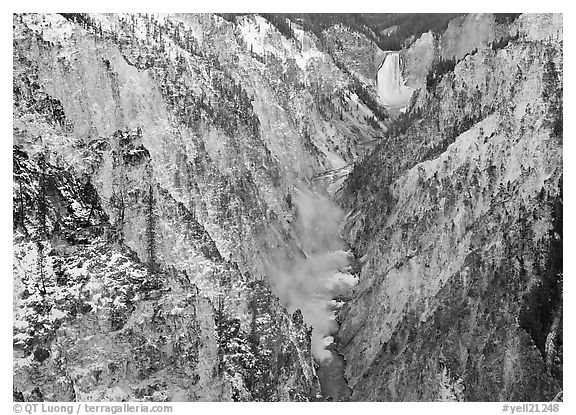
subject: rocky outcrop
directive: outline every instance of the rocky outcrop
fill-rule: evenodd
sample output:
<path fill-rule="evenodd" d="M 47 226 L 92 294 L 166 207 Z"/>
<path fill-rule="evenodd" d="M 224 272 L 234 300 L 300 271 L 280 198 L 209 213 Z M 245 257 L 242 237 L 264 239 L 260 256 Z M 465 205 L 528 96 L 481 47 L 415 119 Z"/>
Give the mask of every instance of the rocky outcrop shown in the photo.
<path fill-rule="evenodd" d="M 529 32 L 497 52 L 484 46 L 458 64 L 431 93 L 423 89 L 418 92 L 424 104 L 407 115 L 409 121 L 396 137 L 385 139 L 372 154 L 354 167 L 341 198 L 351 210 L 344 231 L 363 265 L 353 299 L 343 308 L 340 340 L 346 363 L 346 375 L 353 390 L 352 400 L 551 400 L 562 387 L 562 332 L 557 328 L 562 318 L 562 135 L 561 131 L 562 61 L 561 26 L 555 26 L 556 36 L 543 40 L 532 38 Z M 555 21 L 545 15 L 543 21 Z"/>

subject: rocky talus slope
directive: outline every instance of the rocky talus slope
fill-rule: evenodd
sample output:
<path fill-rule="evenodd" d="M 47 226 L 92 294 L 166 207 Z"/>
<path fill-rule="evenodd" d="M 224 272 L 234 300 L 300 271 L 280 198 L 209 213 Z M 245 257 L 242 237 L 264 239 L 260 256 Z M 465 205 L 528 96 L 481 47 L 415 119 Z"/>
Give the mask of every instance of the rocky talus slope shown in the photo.
<path fill-rule="evenodd" d="M 421 87 L 394 135 L 383 140 L 371 155 L 355 166 L 339 196 L 349 212 L 343 232 L 362 262 L 359 285 L 341 313 L 340 345 L 346 361 L 346 376 L 353 391 L 351 400 L 487 400 L 550 401 L 562 388 L 562 26 L 559 16 L 533 15 L 520 17 L 514 24 L 518 35 L 507 43 L 495 47 L 482 43 L 431 87 Z"/>

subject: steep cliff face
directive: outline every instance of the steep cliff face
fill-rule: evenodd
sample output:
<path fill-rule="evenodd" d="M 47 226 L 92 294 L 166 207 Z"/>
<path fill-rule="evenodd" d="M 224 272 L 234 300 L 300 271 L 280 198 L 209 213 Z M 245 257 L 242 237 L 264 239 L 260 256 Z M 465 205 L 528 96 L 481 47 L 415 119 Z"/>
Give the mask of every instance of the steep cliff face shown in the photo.
<path fill-rule="evenodd" d="M 312 313 L 295 311 L 276 283 L 283 270 L 307 259 L 306 238 L 299 230 L 301 213 L 291 197 L 310 188 L 314 175 L 345 167 L 358 156 L 357 141 L 381 131 L 383 124 L 365 122 L 371 111 L 354 93 L 349 73 L 335 65 L 331 56 L 318 50 L 315 37 L 293 24 L 293 38 L 284 37 L 272 24 L 260 16 L 244 16 L 233 23 L 213 15 L 30 15 L 14 15 L 14 210 L 15 386 L 25 399 L 68 400 L 316 400 L 319 388 L 311 352 Z"/>
<path fill-rule="evenodd" d="M 342 25 L 337 25 L 327 29 L 323 33 L 326 46 L 336 58 L 340 62 L 341 62 L 355 75 L 364 83 L 376 86 L 376 78 L 378 70 L 384 60 L 386 53 L 379 48 L 374 42 L 367 38 L 364 34 L 352 31 L 348 28 Z"/>
<path fill-rule="evenodd" d="M 350 211 L 343 231 L 362 263 L 358 286 L 341 314 L 340 345 L 346 361 L 346 373 L 354 400 L 551 400 L 562 387 L 562 26 L 554 16 L 528 16 L 534 23 L 527 25 L 521 16 L 519 38 L 496 50 L 481 43 L 477 52 L 464 58 L 429 91 L 424 87 L 417 92 L 414 105 L 391 137 L 384 139 L 371 155 L 355 166 L 340 197 Z M 521 29 L 537 22 L 549 35 L 543 36 Z"/>
<path fill-rule="evenodd" d="M 428 32 L 424 34 L 414 42 L 406 49 L 402 51 L 402 57 L 406 61 L 404 75 L 407 81 L 407 85 L 415 88 L 424 87 L 427 74 L 434 62 L 440 59 L 452 59 L 459 61 L 479 47 L 517 33 L 519 25 L 524 31 L 529 30 L 534 32 L 533 28 L 538 27 L 543 18 L 540 14 L 538 17 L 528 14 L 520 16 L 518 21 L 513 22 L 501 21 L 493 14 L 489 13 L 482 14 L 467 14 L 456 18 L 450 21 L 445 31 L 441 33 Z"/>

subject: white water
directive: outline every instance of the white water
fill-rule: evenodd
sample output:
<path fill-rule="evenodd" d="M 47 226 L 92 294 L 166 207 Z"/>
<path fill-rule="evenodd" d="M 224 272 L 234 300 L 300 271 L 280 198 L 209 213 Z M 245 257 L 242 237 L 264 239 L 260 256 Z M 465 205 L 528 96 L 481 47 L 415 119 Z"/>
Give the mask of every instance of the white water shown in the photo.
<path fill-rule="evenodd" d="M 298 212 L 297 231 L 304 256 L 296 259 L 291 264 L 280 266 L 270 272 L 275 291 L 291 313 L 297 309 L 301 310 L 305 323 L 312 327 L 312 354 L 318 362 L 332 358 L 332 352 L 326 348 L 333 342 L 332 335 L 338 331 L 338 324 L 335 319 L 337 311 L 343 303 L 332 300 L 336 297 L 351 295 L 352 288 L 357 282 L 357 278 L 350 274 L 350 259 L 352 255 L 346 244 L 339 235 L 339 226 L 343 218 L 343 212 L 334 202 L 309 189 L 301 188 L 295 192 L 293 200 Z"/>
<path fill-rule="evenodd" d="M 386 56 L 379 69 L 377 75 L 377 84 L 379 96 L 382 102 L 392 107 L 399 108 L 406 106 L 408 104 L 414 89 L 405 86 L 400 67 L 400 57 L 398 52 L 389 52 Z"/>

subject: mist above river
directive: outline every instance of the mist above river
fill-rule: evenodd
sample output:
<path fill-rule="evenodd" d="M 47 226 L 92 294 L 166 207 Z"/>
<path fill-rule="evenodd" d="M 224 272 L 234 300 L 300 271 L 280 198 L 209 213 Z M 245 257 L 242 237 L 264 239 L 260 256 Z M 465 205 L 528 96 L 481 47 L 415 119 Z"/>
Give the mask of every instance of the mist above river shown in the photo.
<path fill-rule="evenodd" d="M 322 196 L 306 189 L 296 190 L 293 200 L 297 210 L 297 219 L 296 228 L 302 251 L 304 255 L 287 265 L 280 266 L 271 272 L 271 277 L 276 293 L 291 313 L 298 309 L 302 312 L 305 323 L 312 327 L 312 354 L 319 361 L 330 358 L 331 354 L 325 347 L 331 342 L 329 336 L 338 331 L 338 324 L 335 319 L 338 303 L 333 298 L 347 295 L 358 280 L 349 273 L 351 255 L 346 244 L 339 235 L 339 227 L 344 215 L 342 210 L 333 202 Z"/>

